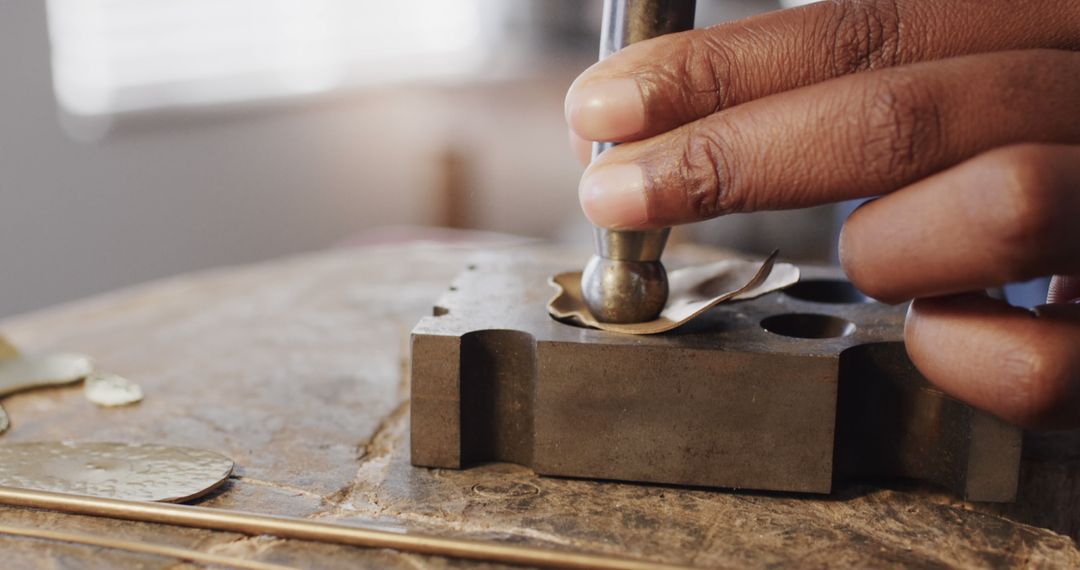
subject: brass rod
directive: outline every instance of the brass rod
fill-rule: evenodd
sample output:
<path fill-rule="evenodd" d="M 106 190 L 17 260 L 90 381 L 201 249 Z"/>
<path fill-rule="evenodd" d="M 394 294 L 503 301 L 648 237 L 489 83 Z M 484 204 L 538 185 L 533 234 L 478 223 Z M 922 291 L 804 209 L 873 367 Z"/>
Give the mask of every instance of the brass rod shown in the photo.
<path fill-rule="evenodd" d="M 248 570 L 296 570 L 291 567 L 202 552 L 193 550 L 165 545 L 135 542 L 83 533 L 0 525 L 0 534 L 78 544 L 159 556 L 190 562 Z"/>
<path fill-rule="evenodd" d="M 53 510 L 68 513 L 232 532 L 250 535 L 268 535 L 284 538 L 372 548 L 385 548 L 421 554 L 521 565 L 569 569 L 626 570 L 690 570 L 685 566 L 668 565 L 639 560 L 515 545 L 384 531 L 355 526 L 311 521 L 298 518 L 266 515 L 201 507 L 104 498 L 0 486 L 0 504 Z"/>

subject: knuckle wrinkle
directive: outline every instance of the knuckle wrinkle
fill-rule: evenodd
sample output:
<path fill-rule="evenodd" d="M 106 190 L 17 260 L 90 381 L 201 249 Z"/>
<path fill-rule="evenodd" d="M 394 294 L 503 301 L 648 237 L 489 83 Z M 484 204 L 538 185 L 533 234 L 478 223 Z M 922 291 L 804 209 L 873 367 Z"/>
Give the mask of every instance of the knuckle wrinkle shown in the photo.
<path fill-rule="evenodd" d="M 724 214 L 742 211 L 744 207 L 744 200 L 739 196 L 735 177 L 731 164 L 731 141 L 718 133 L 729 129 L 715 129 L 695 126 L 691 128 L 686 140 L 681 163 L 685 171 L 681 178 L 687 182 L 686 195 L 688 209 L 702 219 L 712 218 Z"/>
<path fill-rule="evenodd" d="M 860 131 L 860 138 L 852 142 L 858 153 L 859 164 L 878 176 L 886 191 L 894 189 L 896 185 L 909 183 L 924 173 L 928 166 L 936 164 L 944 147 L 941 109 L 932 91 L 913 78 L 900 76 L 883 79 L 870 89 L 865 105 L 864 131 Z"/>
<path fill-rule="evenodd" d="M 833 73 L 837 76 L 895 66 L 902 60 L 900 11 L 895 0 L 834 0 L 832 4 L 830 38 Z"/>

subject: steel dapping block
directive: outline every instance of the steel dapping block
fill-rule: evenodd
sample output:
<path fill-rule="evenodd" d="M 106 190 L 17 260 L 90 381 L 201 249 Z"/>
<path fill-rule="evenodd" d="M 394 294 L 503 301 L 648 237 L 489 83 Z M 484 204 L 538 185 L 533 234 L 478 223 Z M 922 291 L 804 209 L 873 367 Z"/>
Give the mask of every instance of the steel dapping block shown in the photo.
<path fill-rule="evenodd" d="M 836 483 L 851 479 L 910 477 L 943 485 L 973 501 L 1009 501 L 1015 497 L 1020 455 L 1020 430 L 950 398 L 927 383 L 909 362 L 901 340 L 905 308 L 867 301 L 832 268 L 802 267 L 802 281 L 789 289 L 750 300 L 718 306 L 677 330 L 658 335 L 636 336 L 578 327 L 551 319 L 544 305 L 554 292 L 546 280 L 566 265 L 520 254 L 479 256 L 436 304 L 433 316 L 423 318 L 412 332 L 412 462 L 420 466 L 461 469 L 480 462 L 505 461 L 525 465 L 545 475 L 729 488 L 829 493 Z"/>

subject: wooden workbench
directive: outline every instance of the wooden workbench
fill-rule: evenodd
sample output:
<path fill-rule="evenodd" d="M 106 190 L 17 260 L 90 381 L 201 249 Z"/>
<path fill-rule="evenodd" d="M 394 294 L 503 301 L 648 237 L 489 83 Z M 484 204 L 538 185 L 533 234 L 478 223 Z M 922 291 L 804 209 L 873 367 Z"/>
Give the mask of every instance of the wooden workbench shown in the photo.
<path fill-rule="evenodd" d="M 1078 567 L 1080 554 L 1073 539 L 1080 516 L 1077 458 L 1080 450 L 1071 434 L 1030 440 L 1019 504 L 1010 506 L 969 505 L 934 490 L 902 483 L 846 488 L 833 498 L 716 491 L 542 478 L 514 465 L 492 465 L 460 472 L 412 468 L 408 461 L 407 337 L 410 329 L 465 263 L 470 247 L 414 244 L 336 250 L 254 266 L 184 276 L 1 322 L 0 331 L 26 352 L 77 351 L 93 355 L 99 367 L 141 382 L 147 399 L 132 408 L 99 409 L 84 399 L 78 386 L 26 393 L 3 400 L 14 425 L 2 442 L 60 439 L 167 443 L 213 449 L 234 458 L 239 469 L 222 490 L 201 501 L 200 505 L 441 534 L 624 555 L 709 567 L 886 567 L 891 566 Z M 0 507 L 3 523 L 106 534 L 303 567 L 322 568 L 468 568 L 470 563 L 382 550 L 377 551 Z M 117 568 L 178 568 L 175 560 L 0 535 L 2 567 Z M 583 263 L 581 254 L 565 254 L 568 268 Z"/>

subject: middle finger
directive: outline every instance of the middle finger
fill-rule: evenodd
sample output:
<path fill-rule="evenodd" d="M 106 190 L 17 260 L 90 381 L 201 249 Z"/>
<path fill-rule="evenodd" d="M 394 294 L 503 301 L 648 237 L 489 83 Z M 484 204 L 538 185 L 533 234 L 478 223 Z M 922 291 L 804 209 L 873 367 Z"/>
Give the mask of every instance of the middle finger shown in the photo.
<path fill-rule="evenodd" d="M 895 302 L 915 297 L 930 297 L 994 287 L 1056 273 L 1069 274 L 1080 270 L 1080 191 L 1080 146 L 1048 145 L 1021 145 L 990 151 L 956 167 L 858 208 L 846 222 L 840 238 L 841 260 L 849 277 L 861 290 L 878 299 Z"/>

